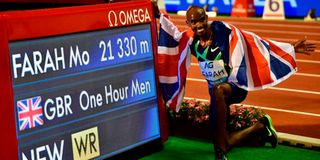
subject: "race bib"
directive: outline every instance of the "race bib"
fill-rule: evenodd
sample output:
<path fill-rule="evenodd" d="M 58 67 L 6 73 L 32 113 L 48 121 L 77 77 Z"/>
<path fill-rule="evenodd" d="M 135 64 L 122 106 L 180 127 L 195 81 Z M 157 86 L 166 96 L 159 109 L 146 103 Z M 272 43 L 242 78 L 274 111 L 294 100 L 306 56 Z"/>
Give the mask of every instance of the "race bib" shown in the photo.
<path fill-rule="evenodd" d="M 212 84 L 218 84 L 227 81 L 228 75 L 228 74 L 225 69 L 223 60 L 216 60 L 212 61 L 209 61 L 199 62 L 200 67 L 202 75 Z"/>

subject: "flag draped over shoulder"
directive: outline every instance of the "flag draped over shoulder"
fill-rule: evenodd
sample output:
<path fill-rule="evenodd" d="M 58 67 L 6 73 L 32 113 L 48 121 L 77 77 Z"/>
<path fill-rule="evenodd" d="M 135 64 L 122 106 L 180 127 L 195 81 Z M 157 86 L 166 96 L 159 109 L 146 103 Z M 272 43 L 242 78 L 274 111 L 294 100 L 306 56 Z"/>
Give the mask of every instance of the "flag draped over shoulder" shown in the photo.
<path fill-rule="evenodd" d="M 275 85 L 283 81 L 296 72 L 295 54 L 293 46 L 287 43 L 283 43 L 265 39 L 262 38 L 253 33 L 241 30 L 227 23 L 223 22 L 223 27 L 219 29 L 219 32 L 225 29 L 232 30 L 226 42 L 221 42 L 220 50 L 228 46 L 228 54 L 229 60 L 225 60 L 231 68 L 228 81 L 234 83 L 240 87 L 248 91 L 264 89 Z M 179 110 L 179 106 L 183 99 L 187 72 L 190 65 L 190 45 L 193 39 L 193 34 L 191 30 L 182 32 L 166 17 L 161 14 L 160 21 L 160 28 L 158 46 L 158 62 L 160 87 L 162 94 L 167 106 L 177 111 Z"/>
<path fill-rule="evenodd" d="M 278 42 L 262 38 L 251 32 L 243 31 L 238 29 L 234 26 L 224 23 L 227 27 L 231 29 L 232 31 L 229 37 L 229 52 L 230 54 L 229 65 L 232 69 L 232 70 L 229 76 L 229 82 L 233 82 L 242 88 L 249 91 L 256 90 L 264 89 L 275 85 L 283 81 L 296 72 L 297 68 L 295 60 L 295 53 L 294 48 L 291 44 L 287 43 Z"/>

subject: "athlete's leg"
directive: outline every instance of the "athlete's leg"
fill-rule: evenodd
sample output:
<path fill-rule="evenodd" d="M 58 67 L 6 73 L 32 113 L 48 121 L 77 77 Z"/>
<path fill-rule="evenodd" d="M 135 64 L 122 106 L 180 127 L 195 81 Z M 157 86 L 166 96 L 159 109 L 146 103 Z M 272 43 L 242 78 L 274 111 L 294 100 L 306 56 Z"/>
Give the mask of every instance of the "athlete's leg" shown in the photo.
<path fill-rule="evenodd" d="M 262 133 L 265 129 L 264 125 L 259 122 L 252 126 L 243 130 L 238 131 L 230 133 L 227 129 L 228 110 L 229 104 L 234 103 L 239 103 L 245 99 L 246 95 L 246 91 L 242 92 L 237 91 L 235 87 L 228 83 L 223 83 L 218 85 L 213 88 L 213 96 L 211 92 L 211 101 L 215 106 L 216 114 L 214 114 L 215 118 L 214 119 L 215 126 L 214 131 L 214 139 L 213 137 L 215 147 L 219 148 L 223 151 L 226 152 L 231 148 L 236 145 L 240 144 L 248 139 L 257 133 Z M 237 93 L 239 95 L 233 95 Z"/>
<path fill-rule="evenodd" d="M 227 106 L 225 102 L 225 97 L 226 95 L 231 93 L 231 87 L 226 86 L 222 88 L 221 85 L 218 85 L 213 88 L 210 92 L 211 100 L 211 105 L 210 112 L 215 112 L 210 114 L 210 117 L 214 126 L 214 132 L 213 142 L 216 150 L 218 148 L 225 152 L 228 150 L 227 137 L 227 128 L 226 130 L 227 122 Z"/>

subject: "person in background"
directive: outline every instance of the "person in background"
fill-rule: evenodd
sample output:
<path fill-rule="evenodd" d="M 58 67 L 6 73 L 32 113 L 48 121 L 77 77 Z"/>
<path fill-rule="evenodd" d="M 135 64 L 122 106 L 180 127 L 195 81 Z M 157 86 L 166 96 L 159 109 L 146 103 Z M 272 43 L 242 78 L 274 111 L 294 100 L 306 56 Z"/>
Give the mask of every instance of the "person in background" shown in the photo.
<path fill-rule="evenodd" d="M 248 68 L 242 58 L 234 58 L 246 54 L 257 54 L 258 50 L 263 50 L 264 53 L 271 54 L 271 52 L 288 55 L 294 57 L 295 52 L 307 54 L 314 51 L 316 45 L 307 43 L 305 40 L 300 40 L 292 44 L 282 43 L 260 38 L 256 35 L 251 33 L 248 34 L 227 23 L 219 21 L 208 22 L 208 17 L 205 10 L 201 7 L 197 6 L 190 6 L 186 13 L 186 25 L 193 31 L 193 35 L 189 37 L 189 47 L 191 54 L 197 58 L 201 72 L 208 82 L 208 90 L 210 97 L 210 125 L 213 131 L 213 143 L 215 151 L 215 160 L 226 160 L 228 151 L 233 147 L 241 144 L 253 138 L 257 138 L 257 136 L 264 141 L 271 144 L 275 148 L 277 144 L 277 134 L 272 124 L 271 116 L 266 115 L 258 122 L 252 126 L 239 131 L 230 132 L 228 128 L 229 110 L 229 105 L 242 102 L 246 97 L 248 91 L 253 90 L 262 89 L 279 83 L 283 80 L 272 82 L 255 86 L 244 83 L 249 81 L 245 71 Z M 176 39 L 182 39 L 181 36 L 186 36 L 189 34 L 179 34 L 180 32 L 169 19 L 160 13 L 155 1 L 153 1 L 154 13 L 156 18 L 159 18 L 160 23 L 167 31 L 171 29 L 172 36 Z M 292 65 L 286 74 L 280 75 L 283 77 L 288 77 L 295 72 L 296 67 L 294 58 L 289 59 Z M 274 71 L 274 75 L 281 72 L 282 68 L 274 67 L 279 71 Z M 254 63 L 259 64 L 258 59 Z M 255 68 L 249 68 L 252 70 Z"/>

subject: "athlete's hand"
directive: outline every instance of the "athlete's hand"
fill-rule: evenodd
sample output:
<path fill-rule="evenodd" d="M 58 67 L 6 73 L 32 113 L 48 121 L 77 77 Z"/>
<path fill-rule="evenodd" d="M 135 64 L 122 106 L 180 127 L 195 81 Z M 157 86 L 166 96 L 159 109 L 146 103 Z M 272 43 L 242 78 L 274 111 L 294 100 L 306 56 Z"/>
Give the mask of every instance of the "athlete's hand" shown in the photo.
<path fill-rule="evenodd" d="M 293 43 L 292 45 L 294 46 L 295 52 L 300 53 L 301 53 L 305 54 L 310 55 L 311 52 L 315 52 L 314 51 L 316 47 L 317 46 L 313 43 L 306 43 L 306 39 L 301 39 L 303 40 L 298 40 L 298 41 Z"/>

